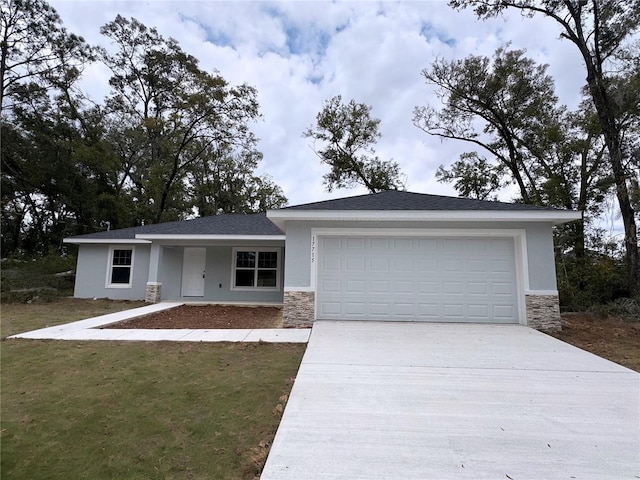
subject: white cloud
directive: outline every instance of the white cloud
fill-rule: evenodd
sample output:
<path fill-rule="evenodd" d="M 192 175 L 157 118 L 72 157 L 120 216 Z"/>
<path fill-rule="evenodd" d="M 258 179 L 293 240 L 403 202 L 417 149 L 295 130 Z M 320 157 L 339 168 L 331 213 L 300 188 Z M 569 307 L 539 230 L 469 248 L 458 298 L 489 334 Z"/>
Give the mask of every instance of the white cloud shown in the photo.
<path fill-rule="evenodd" d="M 433 98 L 433 93 L 419 74 L 437 56 L 452 59 L 474 54 L 491 56 L 495 49 L 511 40 L 513 48 L 526 48 L 529 55 L 538 61 L 550 64 L 549 70 L 557 82 L 557 91 L 562 101 L 575 107 L 585 75 L 574 46 L 558 39 L 559 31 L 553 23 L 542 19 L 523 19 L 516 13 L 491 21 L 479 22 L 471 11 L 455 12 L 444 1 L 404 2 L 343 2 L 131 1 L 97 1 L 57 0 L 50 2 L 59 12 L 67 28 L 93 44 L 102 44 L 105 40 L 99 33 L 99 28 L 119 15 L 136 18 L 149 27 L 156 27 L 163 36 L 176 38 L 184 50 L 199 59 L 202 67 L 208 70 L 217 69 L 232 84 L 247 83 L 257 87 L 263 120 L 254 127 L 265 157 L 258 171 L 271 175 L 293 204 L 365 192 L 361 189 L 324 193 L 321 176 L 327 171 L 302 137 L 303 130 L 312 125 L 323 101 L 337 94 L 373 106 L 373 116 L 380 118 L 383 137 L 377 146 L 379 157 L 397 160 L 408 177 L 408 188 L 413 191 L 454 195 L 453 186 L 436 183 L 434 177 L 437 166 L 453 162 L 467 146 L 452 142 L 443 142 L 420 131 L 411 122 L 413 107 Z M 108 72 L 101 66 L 93 66 L 85 71 L 85 85 L 92 96 L 99 101 L 108 91 Z"/>

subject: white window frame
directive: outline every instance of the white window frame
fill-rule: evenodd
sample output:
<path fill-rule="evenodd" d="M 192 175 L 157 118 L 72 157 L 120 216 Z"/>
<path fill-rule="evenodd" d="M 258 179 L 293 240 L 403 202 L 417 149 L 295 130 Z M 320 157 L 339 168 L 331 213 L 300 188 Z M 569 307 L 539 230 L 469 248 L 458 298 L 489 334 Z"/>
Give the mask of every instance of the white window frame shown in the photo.
<path fill-rule="evenodd" d="M 109 248 L 108 263 L 107 263 L 105 287 L 108 288 L 132 288 L 134 271 L 135 251 L 135 245 L 125 245 L 111 245 Z M 128 284 L 122 283 L 111 283 L 114 254 L 115 250 L 131 250 L 131 260 L 129 280 Z"/>
<path fill-rule="evenodd" d="M 232 251 L 231 268 L 231 290 L 240 291 L 279 291 L 281 288 L 281 281 L 282 249 L 275 247 L 233 247 Z M 236 273 L 237 269 L 236 264 L 237 256 L 237 252 L 252 252 L 256 254 L 256 263 L 254 277 L 254 284 L 257 283 L 258 265 L 258 257 L 260 252 L 274 252 L 277 254 L 276 277 L 276 287 L 246 286 L 236 286 Z"/>

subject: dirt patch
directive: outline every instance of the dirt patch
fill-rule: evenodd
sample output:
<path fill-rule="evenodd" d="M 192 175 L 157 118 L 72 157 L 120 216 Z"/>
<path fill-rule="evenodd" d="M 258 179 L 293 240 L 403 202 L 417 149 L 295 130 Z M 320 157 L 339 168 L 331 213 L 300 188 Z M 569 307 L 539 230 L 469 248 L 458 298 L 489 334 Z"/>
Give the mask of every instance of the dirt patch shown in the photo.
<path fill-rule="evenodd" d="M 122 329 L 259 329 L 282 328 L 282 311 L 281 307 L 221 305 L 183 305 L 178 307 L 117 323 L 101 328 Z"/>
<path fill-rule="evenodd" d="M 562 331 L 550 334 L 556 338 L 632 369 L 640 372 L 640 322 L 612 317 L 604 318 L 596 315 L 584 313 L 567 313 L 562 315 Z"/>

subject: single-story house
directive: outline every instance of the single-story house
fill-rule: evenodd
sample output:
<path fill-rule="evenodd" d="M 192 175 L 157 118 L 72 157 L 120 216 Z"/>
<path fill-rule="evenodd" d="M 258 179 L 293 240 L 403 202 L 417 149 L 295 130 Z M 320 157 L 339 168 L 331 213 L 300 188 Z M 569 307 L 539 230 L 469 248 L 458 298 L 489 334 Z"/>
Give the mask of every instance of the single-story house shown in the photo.
<path fill-rule="evenodd" d="M 376 193 L 293 206 L 251 215 L 222 215 L 93 233 L 67 238 L 65 242 L 79 245 L 74 296 L 87 298 L 144 299 L 149 302 L 173 300 L 227 303 L 282 304 L 285 326 L 308 326 L 316 319 L 402 321 L 520 323 L 541 329 L 559 328 L 559 313 L 552 233 L 553 225 L 581 219 L 580 212 L 517 204 L 394 191 Z"/>

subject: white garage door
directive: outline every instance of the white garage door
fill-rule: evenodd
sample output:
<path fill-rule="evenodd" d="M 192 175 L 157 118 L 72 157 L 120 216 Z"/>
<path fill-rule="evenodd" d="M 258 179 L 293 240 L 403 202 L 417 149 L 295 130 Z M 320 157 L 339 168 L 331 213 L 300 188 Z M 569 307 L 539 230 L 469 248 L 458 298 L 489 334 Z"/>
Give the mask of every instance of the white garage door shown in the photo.
<path fill-rule="evenodd" d="M 510 238 L 328 236 L 321 236 L 318 241 L 317 288 L 317 319 L 423 321 L 446 322 L 484 322 L 517 323 L 517 298 L 514 241 Z"/>

